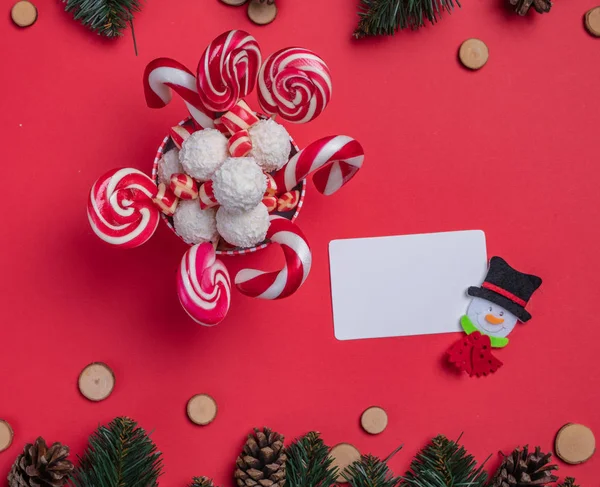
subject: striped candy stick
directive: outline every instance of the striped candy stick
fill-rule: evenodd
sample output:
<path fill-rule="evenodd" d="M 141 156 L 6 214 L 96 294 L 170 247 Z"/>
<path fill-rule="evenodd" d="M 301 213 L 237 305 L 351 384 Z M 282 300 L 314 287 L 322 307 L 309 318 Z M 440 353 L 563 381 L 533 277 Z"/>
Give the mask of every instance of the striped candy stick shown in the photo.
<path fill-rule="evenodd" d="M 232 135 L 228 142 L 228 149 L 232 157 L 243 157 L 247 155 L 252 149 L 252 142 L 250 138 L 249 132 L 246 130 L 240 130 Z"/>
<path fill-rule="evenodd" d="M 232 135 L 242 130 L 246 130 L 259 121 L 259 119 L 249 106 L 248 106 L 244 100 L 239 100 L 229 111 L 222 115 L 221 121 L 231 134 Z"/>
<path fill-rule="evenodd" d="M 171 176 L 170 181 L 170 190 L 179 198 L 186 200 L 192 200 L 198 198 L 198 187 L 196 181 L 189 175 L 182 173 L 176 173 Z"/>
<path fill-rule="evenodd" d="M 266 237 L 272 242 L 280 244 L 285 256 L 285 266 L 280 271 L 266 272 L 254 269 L 243 269 L 235 276 L 235 283 L 240 292 L 249 296 L 264 299 L 279 299 L 289 296 L 298 290 L 305 281 L 310 271 L 312 260 L 312 256 L 308 242 L 303 234 L 296 225 L 289 220 L 272 214 L 270 218 L 270 226 Z"/>
<path fill-rule="evenodd" d="M 277 202 L 277 211 L 282 212 L 289 211 L 293 209 L 298 205 L 300 198 L 300 191 L 296 190 L 282 194 L 279 198 Z"/>
<path fill-rule="evenodd" d="M 170 216 L 174 215 L 176 209 L 178 205 L 179 200 L 175 194 L 163 183 L 158 184 L 158 192 L 152 200 L 154 203 L 165 215 Z"/>
<path fill-rule="evenodd" d="M 204 210 L 205 209 L 215 207 L 219 205 L 214 195 L 213 186 L 212 181 L 207 181 L 200 186 L 198 195 L 200 208 Z"/>
<path fill-rule="evenodd" d="M 179 149 L 181 149 L 183 142 L 192 134 L 197 130 L 197 128 L 184 125 L 176 125 L 169 130 L 169 134 L 175 145 Z"/>

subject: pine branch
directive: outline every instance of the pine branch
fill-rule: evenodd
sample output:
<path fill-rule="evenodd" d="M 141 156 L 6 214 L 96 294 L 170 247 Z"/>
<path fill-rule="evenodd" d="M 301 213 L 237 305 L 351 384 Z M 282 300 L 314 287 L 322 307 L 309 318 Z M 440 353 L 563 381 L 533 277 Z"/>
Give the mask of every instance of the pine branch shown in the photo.
<path fill-rule="evenodd" d="M 386 35 L 392 35 L 401 30 L 409 28 L 415 30 L 425 25 L 426 18 L 433 24 L 441 19 L 442 11 L 446 11 L 450 14 L 454 8 L 454 4 L 461 6 L 459 0 L 361 0 L 361 10 L 359 14 L 360 19 L 354 34 L 355 38 L 363 38 L 367 36 Z"/>
<path fill-rule="evenodd" d="M 460 445 L 456 442 L 449 440 L 441 434 L 433 439 L 429 445 L 419 452 L 411 464 L 410 469 L 404 477 L 401 485 L 415 487 L 457 487 L 461 486 L 478 487 L 484 487 L 487 481 L 487 474 L 483 470 L 483 464 L 478 468 L 474 458 Z"/>
<path fill-rule="evenodd" d="M 188 486 L 191 487 L 215 487 L 213 482 L 212 479 L 210 479 L 206 477 L 194 477 L 192 483 Z"/>
<path fill-rule="evenodd" d="M 143 428 L 138 427 L 136 422 L 128 418 L 118 417 L 107 426 L 101 426 L 90 436 L 88 448 L 80 460 L 80 466 L 76 469 L 72 481 L 73 487 L 154 487 L 158 486 L 157 478 L 161 475 L 162 465 L 161 454 Z"/>
<path fill-rule="evenodd" d="M 563 483 L 557 485 L 557 487 L 580 487 L 580 486 L 575 484 L 575 478 L 571 477 L 566 477 L 568 478 L 565 478 Z"/>
<path fill-rule="evenodd" d="M 141 0 L 61 0 L 66 4 L 65 11 L 72 12 L 75 20 L 78 20 L 87 27 L 101 35 L 108 37 L 114 37 L 121 36 L 123 31 L 128 25 L 133 18 L 133 14 L 141 10 Z"/>
<path fill-rule="evenodd" d="M 311 432 L 306 435 L 294 441 L 287 450 L 286 475 L 288 487 L 329 487 L 335 484 L 338 473 L 337 467 L 332 466 L 333 460 L 329 455 L 330 449 L 319 436 L 318 432 Z"/>
<path fill-rule="evenodd" d="M 387 461 L 398 451 L 402 448 L 401 447 L 396 450 L 383 461 L 376 457 L 371 455 L 363 455 L 359 461 L 355 462 L 347 468 L 342 474 L 344 478 L 348 481 L 351 487 L 394 487 L 398 486 L 401 479 L 394 476 L 387 465 Z"/>

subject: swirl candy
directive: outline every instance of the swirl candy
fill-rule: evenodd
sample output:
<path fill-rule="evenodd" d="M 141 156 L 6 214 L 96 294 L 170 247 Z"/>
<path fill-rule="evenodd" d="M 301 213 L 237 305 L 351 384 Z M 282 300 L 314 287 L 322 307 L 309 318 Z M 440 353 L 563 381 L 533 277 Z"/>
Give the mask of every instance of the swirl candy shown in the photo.
<path fill-rule="evenodd" d="M 190 317 L 196 322 L 204 326 L 215 326 L 225 318 L 230 306 L 231 294 L 231 282 L 228 271 L 223 263 L 217 259 L 213 245 L 209 243 L 203 243 L 192 246 L 184 255 L 181 262 L 177 279 L 177 291 L 181 305 Z"/>
<path fill-rule="evenodd" d="M 144 75 L 144 91 L 147 105 L 151 108 L 163 108 L 172 100 L 172 90 L 176 92 L 184 101 L 192 117 L 201 128 L 212 128 L 215 115 L 204 107 L 198 94 L 195 77 L 185 66 L 174 60 L 167 58 L 158 58 L 147 64 Z"/>
<path fill-rule="evenodd" d="M 286 262 L 284 268 L 279 271 L 267 272 L 254 269 L 243 269 L 236 275 L 235 284 L 242 293 L 252 297 L 267 299 L 278 299 L 286 297 L 294 293 L 305 281 L 310 271 L 312 259 L 311 251 L 305 237 L 296 225 L 289 220 L 278 216 L 271 216 L 267 239 L 280 244 L 283 250 Z"/>
<path fill-rule="evenodd" d="M 160 217 L 160 212 L 154 205 L 152 199 L 157 195 L 157 187 L 152 179 L 137 169 L 130 168 L 112 169 L 98 179 L 91 188 L 87 210 L 89 222 L 95 234 L 101 239 L 107 243 L 125 248 L 132 248 L 143 244 L 155 233 Z"/>
<path fill-rule="evenodd" d="M 154 203 L 165 215 L 170 216 L 174 215 L 176 209 L 179 201 L 178 197 L 163 183 L 158 184 L 158 192 L 152 200 Z"/>
<path fill-rule="evenodd" d="M 278 198 L 275 196 L 264 196 L 262 200 L 262 204 L 264 204 L 267 208 L 268 212 L 270 213 L 276 210 L 278 205 Z"/>
<path fill-rule="evenodd" d="M 330 195 L 336 192 L 356 174 L 364 162 L 364 151 L 359 142 L 349 136 L 339 136 L 329 136 L 314 142 L 293 156 L 287 164 L 273 175 L 280 193 L 290 191 L 301 181 L 305 179 L 309 174 L 313 173 L 313 181 L 318 191 L 325 195 Z"/>
<path fill-rule="evenodd" d="M 224 33 L 211 42 L 202 55 L 198 66 L 197 77 L 197 91 L 203 104 L 210 110 L 217 112 L 224 112 L 230 110 L 240 98 L 244 97 L 254 89 L 255 84 L 262 57 L 257 41 L 249 34 L 240 30 L 233 30 Z"/>
<path fill-rule="evenodd" d="M 228 148 L 230 153 L 232 157 L 244 157 L 251 151 L 252 147 L 252 142 L 250 138 L 249 134 L 247 130 L 240 130 L 231 136 L 231 137 L 228 141 Z"/>
<path fill-rule="evenodd" d="M 268 173 L 266 174 L 267 180 L 267 189 L 265 193 L 265 196 L 275 196 L 277 192 L 277 185 L 272 175 Z"/>
<path fill-rule="evenodd" d="M 300 191 L 295 190 L 283 194 L 278 200 L 277 205 L 277 211 L 282 212 L 289 211 L 295 208 L 298 204 L 300 200 Z"/>
<path fill-rule="evenodd" d="M 173 193 L 178 197 L 182 199 L 188 200 L 192 200 L 198 198 L 198 190 L 197 183 L 187 174 L 180 173 L 178 174 L 172 174 L 170 181 L 170 188 Z"/>
<path fill-rule="evenodd" d="M 287 48 L 270 55 L 260 69 L 258 81 L 259 89 L 258 96 L 260 105 L 263 111 L 269 114 L 277 114 L 287 121 L 295 123 L 306 123 L 316 118 L 325 108 L 331 99 L 332 89 L 331 77 L 329 69 L 323 60 L 316 54 L 309 50 L 301 48 Z"/>

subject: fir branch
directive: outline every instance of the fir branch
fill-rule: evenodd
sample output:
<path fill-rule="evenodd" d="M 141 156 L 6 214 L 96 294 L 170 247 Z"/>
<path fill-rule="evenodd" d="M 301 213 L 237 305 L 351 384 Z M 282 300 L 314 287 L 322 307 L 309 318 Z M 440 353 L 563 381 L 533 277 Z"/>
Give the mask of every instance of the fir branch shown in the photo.
<path fill-rule="evenodd" d="M 372 455 L 363 455 L 359 461 L 355 462 L 351 465 L 342 473 L 343 477 L 347 480 L 351 487 L 394 487 L 398 486 L 401 479 L 394 476 L 387 465 L 387 461 L 403 447 L 399 447 L 383 461 Z"/>
<path fill-rule="evenodd" d="M 566 477 L 563 483 L 557 485 L 557 487 L 580 487 L 580 486 L 575 484 L 575 478 L 571 477 Z"/>
<path fill-rule="evenodd" d="M 90 436 L 88 449 L 80 459 L 80 466 L 76 469 L 72 481 L 73 487 L 154 487 L 159 486 L 157 480 L 161 473 L 162 467 L 161 454 L 143 428 L 138 427 L 136 422 L 128 418 L 118 417 L 107 426 L 101 426 Z"/>
<path fill-rule="evenodd" d="M 461 486 L 478 487 L 485 487 L 487 480 L 487 473 L 483 471 L 483 464 L 478 467 L 473 456 L 467 453 L 463 446 L 443 436 L 439 435 L 433 439 L 429 445 L 419 452 L 411 464 L 409 472 L 403 477 L 401 486 L 422 487 L 457 487 Z"/>
<path fill-rule="evenodd" d="M 212 480 L 207 477 L 194 477 L 192 483 L 188 486 L 191 487 L 214 487 L 214 484 Z"/>
<path fill-rule="evenodd" d="M 122 32 L 133 18 L 133 14 L 141 10 L 141 0 L 62 0 L 65 4 L 65 11 L 72 12 L 75 20 L 78 20 L 87 27 L 101 35 L 108 37 L 114 37 L 121 36 Z"/>
<path fill-rule="evenodd" d="M 309 432 L 308 434 L 294 441 L 287 449 L 286 476 L 288 487 L 329 487 L 335 484 L 338 473 L 338 467 L 332 466 L 333 460 L 329 455 L 330 449 L 319 436 L 318 432 Z"/>
<path fill-rule="evenodd" d="M 359 14 L 360 19 L 354 35 L 357 39 L 368 36 L 385 35 L 392 35 L 401 30 L 409 28 L 415 30 L 425 25 L 425 18 L 434 24 L 441 19 L 442 11 L 446 11 L 450 14 L 454 8 L 454 4 L 461 8 L 460 0 L 361 0 L 361 10 Z"/>

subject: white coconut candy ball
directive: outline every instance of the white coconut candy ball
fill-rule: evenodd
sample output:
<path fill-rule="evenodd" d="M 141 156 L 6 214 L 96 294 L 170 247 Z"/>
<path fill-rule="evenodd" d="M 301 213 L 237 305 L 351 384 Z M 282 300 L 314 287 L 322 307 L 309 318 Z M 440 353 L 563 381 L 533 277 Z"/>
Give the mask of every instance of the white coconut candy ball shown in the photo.
<path fill-rule="evenodd" d="M 162 156 L 158 163 L 158 177 L 159 183 L 163 183 L 169 186 L 171 177 L 174 174 L 183 172 L 183 168 L 179 160 L 179 149 L 171 149 Z"/>
<path fill-rule="evenodd" d="M 177 208 L 173 217 L 173 221 L 174 227 L 178 235 L 187 243 L 191 245 L 206 242 L 216 242 L 218 238 L 216 223 L 216 211 L 211 208 L 203 210 L 201 209 L 197 200 L 180 200 Z"/>
<path fill-rule="evenodd" d="M 221 206 L 217 212 L 217 229 L 222 238 L 231 245 L 244 248 L 252 247 L 264 241 L 270 224 L 268 211 L 265 205 L 261 203 L 249 211 L 241 213 L 233 213 Z"/>
<path fill-rule="evenodd" d="M 228 158 L 219 168 L 215 173 L 212 179 L 214 196 L 220 205 L 230 212 L 245 212 L 254 208 L 261 202 L 267 187 L 267 180 L 265 175 L 254 159 L 250 157 L 242 158 Z"/>
<path fill-rule="evenodd" d="M 213 174 L 226 159 L 228 157 L 227 138 L 218 130 L 208 128 L 191 134 L 183 143 L 179 154 L 179 158 L 185 172 L 197 180 L 202 182 L 210 180 Z"/>
<path fill-rule="evenodd" d="M 284 166 L 289 160 L 291 148 L 290 136 L 286 129 L 281 125 L 271 119 L 265 119 L 258 122 L 249 129 L 249 133 L 252 143 L 252 149 L 248 155 L 254 157 L 261 168 L 266 172 L 272 172 L 277 170 Z"/>

